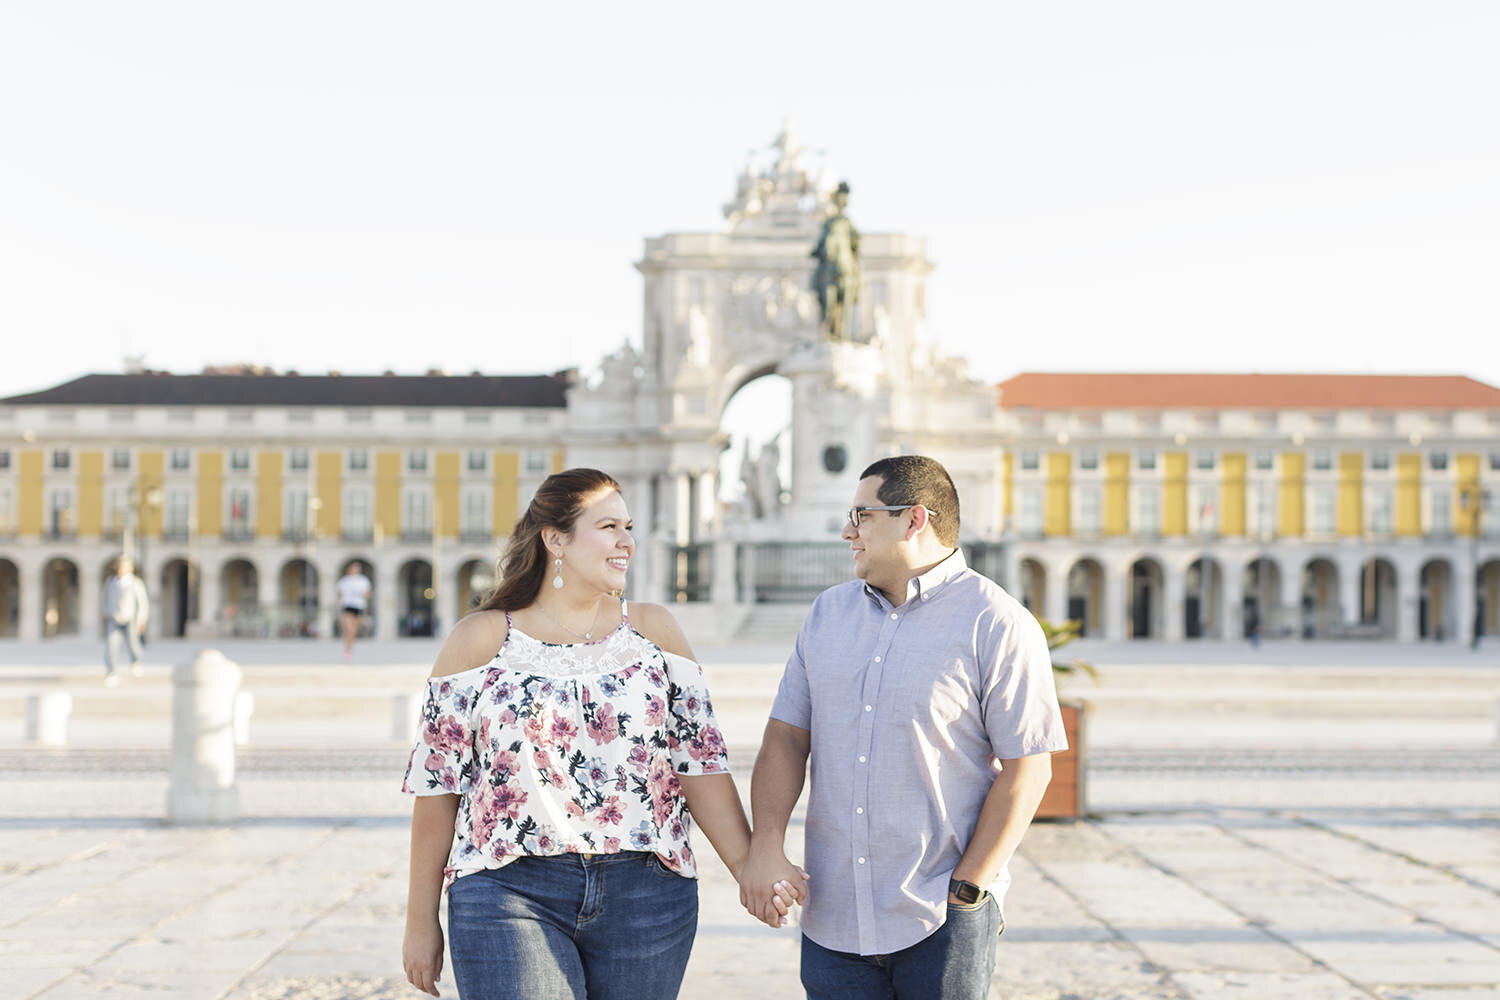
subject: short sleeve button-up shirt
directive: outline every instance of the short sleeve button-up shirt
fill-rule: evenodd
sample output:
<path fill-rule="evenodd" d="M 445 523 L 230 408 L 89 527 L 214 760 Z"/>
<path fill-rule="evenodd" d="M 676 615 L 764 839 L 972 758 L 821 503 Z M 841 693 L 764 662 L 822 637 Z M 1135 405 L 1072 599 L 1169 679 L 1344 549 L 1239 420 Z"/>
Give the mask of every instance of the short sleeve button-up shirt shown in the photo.
<path fill-rule="evenodd" d="M 1035 618 L 996 584 L 968 568 L 960 550 L 908 585 L 907 600 L 894 608 L 879 591 L 857 581 L 831 588 L 816 599 L 790 657 L 771 713 L 773 718 L 810 731 L 811 771 L 804 863 L 812 879 L 801 930 L 824 948 L 863 955 L 889 954 L 923 940 L 943 924 L 949 880 L 972 836 L 980 811 L 1003 760 L 1067 749 L 1045 637 Z M 1001 902 L 1010 877 L 1004 871 L 988 888 Z"/>

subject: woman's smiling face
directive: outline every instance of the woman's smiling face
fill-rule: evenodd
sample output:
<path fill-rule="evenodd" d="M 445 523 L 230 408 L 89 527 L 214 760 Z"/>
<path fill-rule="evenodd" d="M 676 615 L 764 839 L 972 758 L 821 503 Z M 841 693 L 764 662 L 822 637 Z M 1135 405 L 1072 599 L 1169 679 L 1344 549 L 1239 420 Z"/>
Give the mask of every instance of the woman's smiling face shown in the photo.
<path fill-rule="evenodd" d="M 621 590 L 625 585 L 627 568 L 635 546 L 628 509 L 621 494 L 612 488 L 600 493 L 587 503 L 574 525 L 572 533 L 561 542 L 564 583 L 578 582 L 591 590 L 607 592 Z"/>

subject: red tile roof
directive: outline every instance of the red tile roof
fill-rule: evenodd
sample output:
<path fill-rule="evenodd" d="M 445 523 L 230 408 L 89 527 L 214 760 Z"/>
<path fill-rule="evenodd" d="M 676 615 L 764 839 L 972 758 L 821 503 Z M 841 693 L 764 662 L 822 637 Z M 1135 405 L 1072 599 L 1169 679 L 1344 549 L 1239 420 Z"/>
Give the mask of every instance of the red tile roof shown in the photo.
<path fill-rule="evenodd" d="M 1123 373 L 1022 373 L 998 384 L 999 405 L 1004 408 L 1067 409 L 1185 408 L 1208 409 L 1500 409 L 1500 388 L 1460 376 L 1348 375 L 1312 374 L 1145 374 Z"/>

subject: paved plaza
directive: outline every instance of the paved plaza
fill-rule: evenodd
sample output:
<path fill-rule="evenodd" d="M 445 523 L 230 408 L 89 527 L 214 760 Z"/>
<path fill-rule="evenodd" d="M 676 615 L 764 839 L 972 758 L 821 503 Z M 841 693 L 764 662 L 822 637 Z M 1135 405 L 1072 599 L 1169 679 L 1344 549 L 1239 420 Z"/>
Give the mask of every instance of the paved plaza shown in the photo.
<path fill-rule="evenodd" d="M 1102 669 L 1101 684 L 1077 689 L 1090 699 L 1088 819 L 1035 824 L 1015 861 L 993 997 L 1011 1000 L 1082 998 L 1360 998 L 1456 1000 L 1500 996 L 1500 747 L 1496 740 L 1500 647 L 1333 645 L 1078 644 L 1078 652 Z M 399 974 L 410 801 L 397 792 L 405 754 L 391 732 L 393 696 L 419 687 L 435 646 L 419 641 L 364 645 L 346 665 L 334 643 L 230 643 L 219 647 L 241 664 L 256 706 L 240 761 L 241 820 L 221 827 L 165 826 L 172 662 L 190 659 L 200 644 L 154 643 L 146 676 L 104 689 L 95 643 L 5 644 L 0 656 L 0 997 L 263 999 L 417 997 Z M 718 1000 L 797 995 L 795 929 L 769 930 L 739 911 L 734 884 L 699 836 L 704 873 L 699 936 L 682 996 Z M 778 643 L 700 648 L 741 779 L 747 774 L 779 671 Z M 60 689 L 74 697 L 66 747 L 28 746 L 22 725 L 26 694 Z"/>

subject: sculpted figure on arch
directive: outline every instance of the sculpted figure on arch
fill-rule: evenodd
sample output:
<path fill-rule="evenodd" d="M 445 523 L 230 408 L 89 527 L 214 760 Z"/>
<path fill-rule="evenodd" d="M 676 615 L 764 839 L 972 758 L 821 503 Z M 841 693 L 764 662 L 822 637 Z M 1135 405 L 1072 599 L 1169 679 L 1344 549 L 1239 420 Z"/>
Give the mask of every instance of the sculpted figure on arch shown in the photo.
<path fill-rule="evenodd" d="M 818 241 L 810 255 L 818 261 L 813 280 L 813 288 L 818 297 L 821 313 L 821 329 L 828 338 L 835 340 L 847 340 L 851 338 L 853 307 L 858 297 L 861 279 L 859 256 L 860 234 L 845 213 L 850 191 L 848 182 L 841 182 L 832 198 L 836 212 L 823 222 Z"/>

